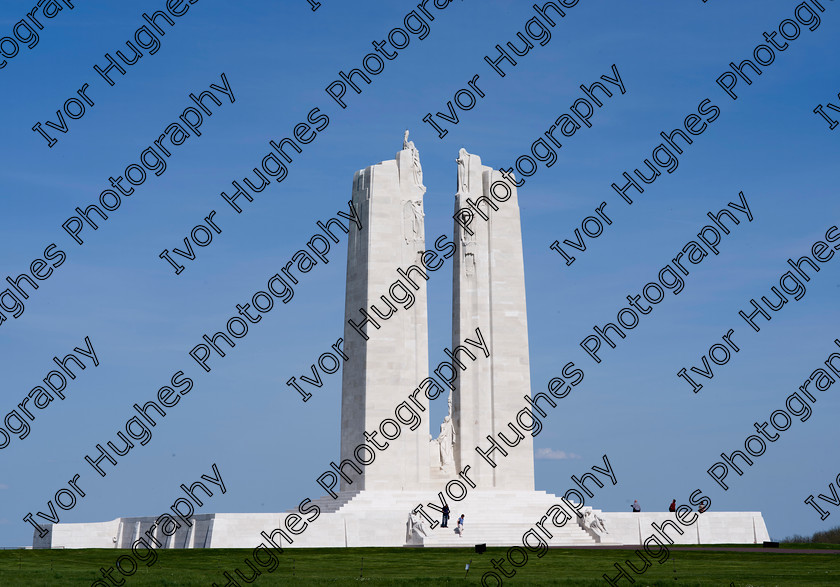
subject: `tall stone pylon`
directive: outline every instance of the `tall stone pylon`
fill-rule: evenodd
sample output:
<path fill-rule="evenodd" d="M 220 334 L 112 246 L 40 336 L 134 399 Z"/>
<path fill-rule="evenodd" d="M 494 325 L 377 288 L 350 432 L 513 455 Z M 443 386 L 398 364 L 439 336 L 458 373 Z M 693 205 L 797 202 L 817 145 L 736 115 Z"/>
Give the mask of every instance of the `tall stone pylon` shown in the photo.
<path fill-rule="evenodd" d="M 352 201 L 363 227 L 359 231 L 352 223 L 349 235 L 345 306 L 344 351 L 349 357 L 343 365 L 341 420 L 341 459 L 353 462 L 370 460 L 371 453 L 359 445 L 388 445 L 387 449 L 372 448 L 376 460 L 357 474 L 349 464 L 342 468 L 352 483 L 342 478 L 341 490 L 374 490 L 393 491 L 414 490 L 429 483 L 429 434 L 428 401 L 422 393 L 415 398 L 424 404 L 422 423 L 414 431 L 402 423 L 399 438 L 388 440 L 396 431 L 391 423 L 380 425 L 386 418 L 395 421 L 395 410 L 428 375 L 428 334 L 426 280 L 421 258 L 425 249 L 422 170 L 418 152 L 406 131 L 403 148 L 395 158 L 357 171 L 353 179 Z M 409 289 L 416 300 L 408 309 L 394 301 L 392 295 L 401 299 L 407 297 L 402 289 Z M 399 281 L 405 284 L 395 290 L 391 287 Z M 365 439 L 366 431 L 373 439 Z"/>
<path fill-rule="evenodd" d="M 454 237 L 458 247 L 453 266 L 453 349 L 467 338 L 475 339 L 478 327 L 492 353 L 488 359 L 469 364 L 467 370 L 460 372 L 453 395 L 453 417 L 456 441 L 456 465 L 461 471 L 466 465 L 481 489 L 534 491 L 533 439 L 528 433 L 521 441 L 508 425 L 527 404 L 524 396 L 530 396 L 530 370 L 521 226 L 516 187 L 504 179 L 500 172 L 481 164 L 480 158 L 461 149 L 458 160 L 458 184 L 455 206 L 456 214 L 463 209 L 471 210 L 472 220 L 467 223 L 465 214 L 454 226 Z M 497 464 L 495 468 L 476 451 L 476 446 L 486 452 L 493 448 L 488 436 L 506 452 L 506 457 L 498 448 L 487 456 Z M 514 446 L 509 446 L 498 437 L 502 433 Z"/>

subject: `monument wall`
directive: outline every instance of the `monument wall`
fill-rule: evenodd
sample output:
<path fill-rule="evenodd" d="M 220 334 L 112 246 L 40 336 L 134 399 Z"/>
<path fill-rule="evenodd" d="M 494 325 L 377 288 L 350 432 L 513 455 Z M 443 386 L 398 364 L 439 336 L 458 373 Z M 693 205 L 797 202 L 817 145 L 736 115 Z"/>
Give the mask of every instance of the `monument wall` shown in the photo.
<path fill-rule="evenodd" d="M 422 270 L 421 254 L 425 249 L 422 172 L 417 151 L 407 137 L 396 158 L 355 172 L 352 199 L 363 229 L 352 228 L 348 238 L 348 256 L 345 304 L 345 353 L 350 357 L 344 364 L 342 377 L 341 438 L 341 459 L 355 462 L 353 451 L 366 441 L 365 431 L 378 436 L 373 440 L 382 445 L 389 443 L 387 450 L 377 452 L 374 463 L 357 474 L 349 464 L 341 469 L 353 482 L 342 479 L 341 490 L 402 490 L 415 488 L 429 481 L 429 437 L 428 400 L 420 393 L 417 398 L 425 408 L 421 425 L 413 432 L 404 426 L 398 439 L 387 440 L 377 431 L 383 419 L 393 418 L 395 407 L 428 376 L 428 338 L 426 280 L 414 266 Z M 402 280 L 414 286 L 415 303 L 407 309 L 388 300 L 389 287 L 400 278 L 400 268 L 409 275 Z M 368 339 L 360 335 L 349 319 L 362 328 Z"/>
<path fill-rule="evenodd" d="M 467 228 L 454 222 L 454 237 L 459 246 L 453 267 L 453 348 L 480 327 L 492 354 L 488 360 L 471 367 L 459 377 L 454 394 L 454 412 L 457 464 L 459 470 L 468 465 L 481 487 L 525 491 L 534 491 L 533 438 L 527 434 L 521 437 L 506 425 L 524 405 L 523 396 L 530 396 L 530 367 L 520 215 L 516 187 L 503 179 L 501 173 L 481 164 L 481 158 L 461 149 L 458 160 L 458 184 L 454 210 L 472 208 L 475 216 Z M 496 449 L 490 456 L 495 461 L 504 458 L 504 473 L 491 466 L 475 449 L 490 450 L 493 446 L 488 435 L 509 455 L 505 457 Z"/>
<path fill-rule="evenodd" d="M 368 503 L 357 503 L 341 511 L 322 515 L 303 533 L 295 535 L 288 532 L 287 527 L 300 526 L 300 517 L 289 513 L 221 513 L 194 516 L 191 527 L 181 526 L 173 536 L 166 536 L 159 528 L 151 533 L 162 549 L 205 548 L 252 548 L 263 539 L 263 531 L 284 548 L 335 547 L 392 547 L 406 545 L 405 513 L 413 499 L 422 499 L 426 494 L 409 492 L 394 502 L 383 503 L 370 496 Z M 641 545 L 650 534 L 653 522 L 676 544 L 759 544 L 770 539 L 761 512 L 706 512 L 689 528 L 682 527 L 671 512 L 626 513 L 602 512 L 598 511 L 608 532 L 601 535 L 588 531 L 575 519 L 561 528 L 551 527 L 554 538 L 548 542 L 553 546 L 588 545 Z M 520 546 L 523 534 L 538 520 L 550 504 L 560 502 L 555 496 L 544 494 L 530 497 L 521 493 L 508 493 L 503 501 L 504 511 L 489 507 L 498 499 L 491 495 L 474 497 L 462 506 L 470 514 L 470 542 L 485 542 L 490 546 Z M 155 517 L 120 518 L 106 522 L 73 524 L 50 524 L 50 538 L 35 541 L 34 548 L 127 548 L 150 528 Z M 437 528 L 421 541 L 425 547 L 463 546 L 463 541 L 449 529 Z M 684 529 L 680 535 L 675 527 Z"/>

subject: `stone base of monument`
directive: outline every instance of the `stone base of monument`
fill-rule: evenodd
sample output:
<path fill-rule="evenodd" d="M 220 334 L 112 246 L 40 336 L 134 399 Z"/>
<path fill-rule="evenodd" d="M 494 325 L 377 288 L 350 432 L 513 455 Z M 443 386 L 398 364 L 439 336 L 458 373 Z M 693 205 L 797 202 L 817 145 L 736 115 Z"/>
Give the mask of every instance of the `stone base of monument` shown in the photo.
<path fill-rule="evenodd" d="M 425 504 L 431 500 L 429 491 L 387 492 L 368 491 L 340 494 L 337 500 L 327 497 L 313 501 L 322 511 L 298 536 L 288 531 L 284 520 L 295 513 L 223 513 L 195 515 L 192 526 L 181 525 L 172 536 L 166 536 L 158 526 L 150 533 L 165 548 L 253 548 L 264 541 L 261 531 L 271 535 L 278 527 L 293 539 L 292 544 L 273 535 L 285 547 L 462 547 L 485 542 L 488 547 L 522 545 L 524 535 L 546 516 L 551 506 L 562 503 L 558 497 L 544 492 L 476 491 L 470 492 L 464 500 L 450 503 L 451 515 L 448 528 L 434 527 L 424 520 L 425 537 L 421 532 L 409 533 L 408 514 L 419 504 L 440 523 L 440 517 Z M 683 528 L 672 513 L 612 513 L 593 510 L 604 522 L 606 533 L 584 527 L 581 519 L 576 517 L 558 529 L 552 523 L 553 512 L 542 524 L 553 536 L 545 541 L 550 546 L 638 545 L 653 532 L 652 523 L 664 528 L 676 544 L 756 544 L 770 539 L 761 512 L 705 512 L 692 527 Z M 109 522 L 51 525 L 47 538 L 34 540 L 34 548 L 128 548 L 151 528 L 155 517 L 117 518 Z M 465 530 L 462 537 L 457 532 L 457 518 L 465 513 Z M 292 518 L 288 526 L 300 531 L 304 521 Z M 668 521 L 683 529 L 681 536 Z"/>
<path fill-rule="evenodd" d="M 690 526 L 684 527 L 676 520 L 675 513 L 665 512 L 639 513 L 602 513 L 606 520 L 610 538 L 624 544 L 639 544 L 650 535 L 655 534 L 652 523 L 663 529 L 674 544 L 759 544 L 770 539 L 762 514 L 758 512 L 707 512 L 700 514 L 696 522 Z M 687 520 L 692 519 L 690 513 Z"/>

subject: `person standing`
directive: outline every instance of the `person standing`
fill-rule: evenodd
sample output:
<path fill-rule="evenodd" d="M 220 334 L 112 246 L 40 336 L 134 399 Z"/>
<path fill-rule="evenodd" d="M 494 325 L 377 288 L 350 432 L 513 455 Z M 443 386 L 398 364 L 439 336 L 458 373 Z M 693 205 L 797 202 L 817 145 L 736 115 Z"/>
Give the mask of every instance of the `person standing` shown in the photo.
<path fill-rule="evenodd" d="M 448 522 L 450 515 L 450 510 L 448 506 L 449 505 L 444 505 L 442 511 L 442 522 L 441 527 L 443 528 L 447 528 L 448 526 Z"/>
<path fill-rule="evenodd" d="M 674 499 L 670 505 L 669 508 L 669 512 L 675 512 L 676 510 L 676 500 Z"/>
<path fill-rule="evenodd" d="M 463 537 L 464 529 L 464 518 L 465 518 L 464 514 L 461 514 L 460 518 L 458 520 L 457 525 L 459 536 L 459 537 Z"/>
<path fill-rule="evenodd" d="M 639 504 L 637 500 L 634 500 L 634 502 L 631 507 L 633 512 L 636 513 L 642 512 Z"/>

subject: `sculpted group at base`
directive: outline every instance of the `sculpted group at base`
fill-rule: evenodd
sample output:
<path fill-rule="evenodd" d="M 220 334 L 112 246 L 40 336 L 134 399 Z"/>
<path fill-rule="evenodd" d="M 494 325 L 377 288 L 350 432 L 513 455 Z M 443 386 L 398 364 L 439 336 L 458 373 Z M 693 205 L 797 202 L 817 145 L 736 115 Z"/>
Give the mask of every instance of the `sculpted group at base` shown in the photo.
<path fill-rule="evenodd" d="M 352 205 L 362 222 L 349 225 L 344 328 L 345 353 L 354 359 L 343 363 L 340 456 L 318 480 L 320 499 L 303 499 L 296 510 L 281 513 L 203 514 L 200 536 L 185 526 L 158 538 L 164 548 L 227 548 L 408 546 L 464 546 L 455 525 L 421 524 L 416 505 L 441 500 L 456 517 L 465 513 L 469 541 L 495 546 L 519 545 L 536 520 L 569 499 L 535 490 L 533 434 L 523 434 L 496 463 L 478 449 L 511 432 L 511 422 L 532 397 L 520 213 L 515 183 L 462 148 L 457 159 L 457 182 L 454 210 L 473 209 L 476 213 L 468 226 L 454 221 L 452 343 L 448 409 L 437 437 L 432 437 L 428 403 L 443 393 L 427 394 L 430 378 L 426 287 L 424 209 L 425 189 L 418 151 L 407 135 L 395 158 L 357 171 L 352 182 Z M 547 545 L 641 544 L 641 526 L 674 524 L 675 513 L 606 513 L 580 501 L 572 506 L 576 519 L 551 530 Z M 151 516 L 96 523 L 53 524 L 45 537 L 34 536 L 35 548 L 127 548 L 156 521 Z M 761 512 L 704 512 L 691 531 L 671 536 L 677 544 L 758 543 L 770 539 Z M 412 277 L 414 305 L 389 311 L 387 305 L 376 308 L 389 319 L 359 323 L 372 302 L 386 292 L 398 269 Z M 394 410 L 408 399 L 419 417 L 403 424 Z M 460 493 L 452 489 L 468 483 L 470 490 Z"/>

